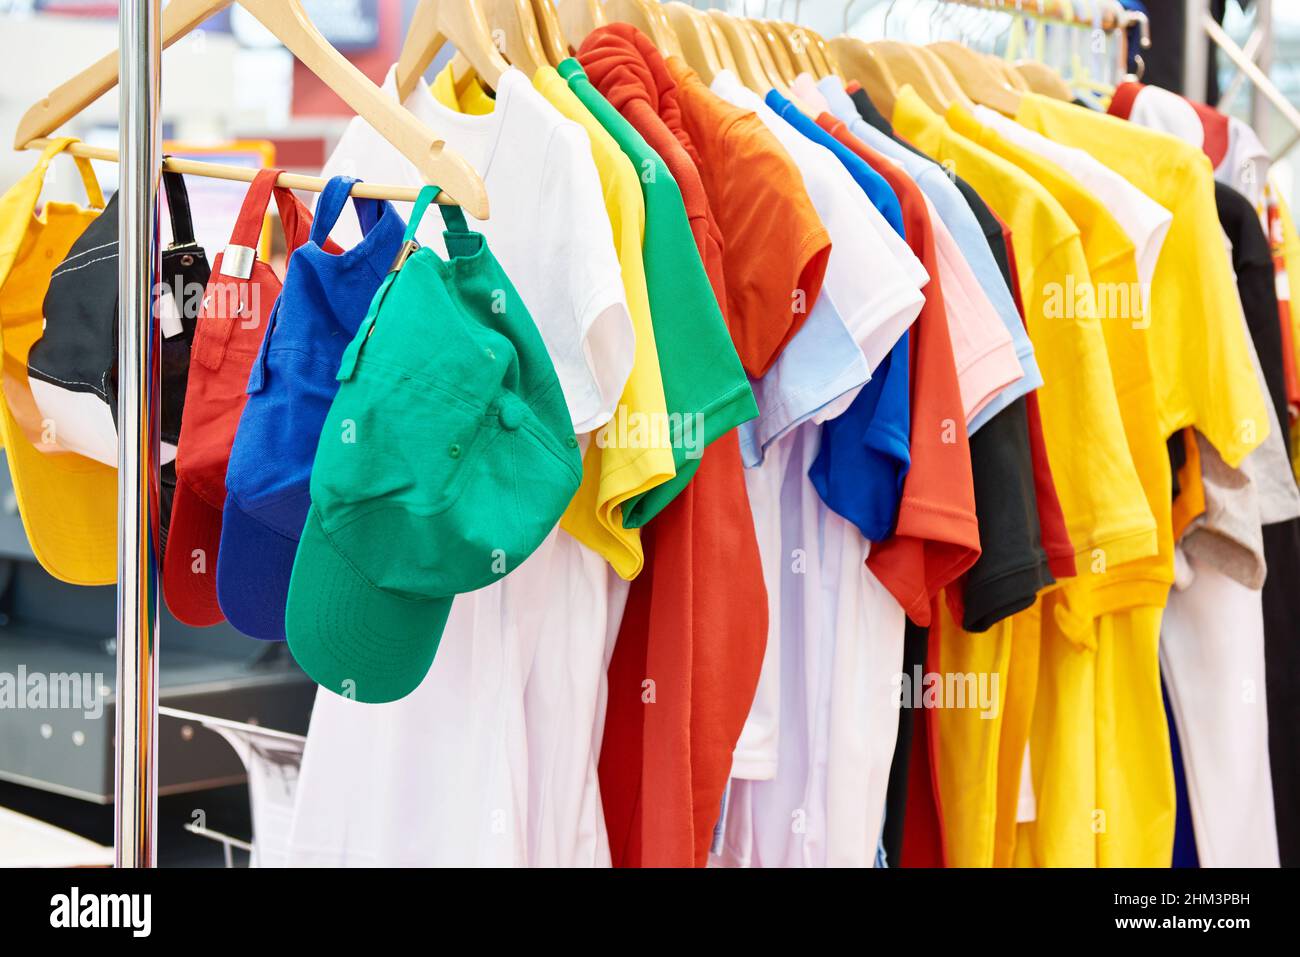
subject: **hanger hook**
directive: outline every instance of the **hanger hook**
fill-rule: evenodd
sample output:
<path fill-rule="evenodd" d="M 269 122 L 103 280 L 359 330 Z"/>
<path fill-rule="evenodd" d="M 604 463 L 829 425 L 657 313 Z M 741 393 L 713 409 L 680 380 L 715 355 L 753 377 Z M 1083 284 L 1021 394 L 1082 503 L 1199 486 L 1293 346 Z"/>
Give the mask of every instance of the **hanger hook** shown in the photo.
<path fill-rule="evenodd" d="M 842 28 L 842 32 L 848 36 L 851 16 L 851 11 L 858 0 L 848 0 L 844 8 Z"/>

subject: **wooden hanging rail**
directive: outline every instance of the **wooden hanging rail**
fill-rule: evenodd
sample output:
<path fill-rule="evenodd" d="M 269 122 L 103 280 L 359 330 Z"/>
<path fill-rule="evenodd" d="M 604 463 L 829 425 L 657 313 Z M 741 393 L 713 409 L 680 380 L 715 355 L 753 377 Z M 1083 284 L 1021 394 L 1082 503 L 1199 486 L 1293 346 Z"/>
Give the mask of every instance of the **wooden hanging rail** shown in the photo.
<path fill-rule="evenodd" d="M 210 178 L 251 183 L 259 172 L 258 168 L 205 162 L 173 157 L 164 157 L 162 168 L 167 171 Z M 362 182 L 356 182 L 351 189 L 351 195 L 357 198 L 409 202 L 415 202 L 421 188 Z M 323 191 L 329 180 L 319 177 L 285 172 L 278 177 L 276 185 L 288 188 L 318 193 Z M 78 142 L 69 145 L 65 152 L 74 156 L 116 163 L 120 161 L 117 150 Z M 28 149 L 42 149 L 50 142 L 42 137 L 29 143 Z M 455 200 L 441 191 L 435 201 L 445 205 L 455 205 Z"/>

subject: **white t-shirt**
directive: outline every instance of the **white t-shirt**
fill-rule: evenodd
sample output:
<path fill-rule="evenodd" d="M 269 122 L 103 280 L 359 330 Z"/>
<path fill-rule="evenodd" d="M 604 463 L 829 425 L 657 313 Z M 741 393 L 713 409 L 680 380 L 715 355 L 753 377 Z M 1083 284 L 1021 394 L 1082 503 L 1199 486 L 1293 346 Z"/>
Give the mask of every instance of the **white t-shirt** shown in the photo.
<path fill-rule="evenodd" d="M 1277 867 L 1279 861 L 1268 744 L 1263 613 L 1260 592 L 1243 586 L 1214 567 L 1189 559 L 1191 583 L 1185 590 L 1172 589 L 1161 625 L 1160 664 L 1180 742 L 1199 862 L 1201 867 Z"/>
<path fill-rule="evenodd" d="M 976 105 L 975 114 L 980 121 L 1016 144 L 1054 163 L 1072 176 L 1108 210 L 1134 245 L 1139 279 L 1145 300 L 1145 291 L 1150 289 L 1157 261 L 1172 220 L 1172 213 L 1118 174 L 1083 150 L 1057 143 L 986 107 Z"/>
<path fill-rule="evenodd" d="M 785 148 L 799 168 L 810 197 L 831 238 L 832 245 L 822 289 L 864 353 L 873 372 L 918 315 L 925 301 L 920 291 L 929 278 L 923 266 L 884 219 L 839 160 L 824 147 L 809 140 L 783 120 L 726 69 L 716 75 L 710 89 L 731 104 L 754 111 Z M 827 411 L 822 418 L 832 418 L 852 403 L 856 390 L 835 401 L 838 412 Z"/>
<path fill-rule="evenodd" d="M 434 664 L 417 690 L 398 702 L 370 706 L 318 691 L 302 766 L 291 840 L 291 862 L 298 865 L 599 866 L 610 863 L 595 769 L 609 633 L 615 631 L 606 562 L 557 528 L 527 561 L 499 583 L 455 598 Z M 489 197 L 490 220 L 468 222 L 484 236 L 537 323 L 558 372 L 577 432 L 597 428 L 612 415 L 633 360 L 633 335 L 599 181 L 585 131 L 555 111 L 517 70 L 502 75 L 493 114 L 461 115 L 438 103 L 422 82 L 405 105 L 483 176 Z M 417 171 L 359 117 L 349 124 L 323 174 L 345 173 L 377 182 L 419 184 Z M 440 218 L 430 210 L 417 235 L 422 243 L 444 253 Z M 335 228 L 334 239 L 344 245 L 360 236 L 350 217 Z M 384 89 L 394 91 L 391 72 Z"/>
<path fill-rule="evenodd" d="M 892 681 L 903 664 L 905 616 L 897 602 L 864 566 L 870 547 L 857 528 L 824 506 L 806 474 L 819 449 L 820 428 L 807 422 L 772 446 L 762 467 L 747 472 L 770 601 L 769 613 L 778 624 L 770 633 L 764 674 L 776 687 L 765 696 L 762 681 L 736 753 L 720 852 L 712 862 L 726 866 L 763 867 L 871 866 L 875 860 L 899 718 Z M 777 519 L 758 512 L 776 505 Z"/>

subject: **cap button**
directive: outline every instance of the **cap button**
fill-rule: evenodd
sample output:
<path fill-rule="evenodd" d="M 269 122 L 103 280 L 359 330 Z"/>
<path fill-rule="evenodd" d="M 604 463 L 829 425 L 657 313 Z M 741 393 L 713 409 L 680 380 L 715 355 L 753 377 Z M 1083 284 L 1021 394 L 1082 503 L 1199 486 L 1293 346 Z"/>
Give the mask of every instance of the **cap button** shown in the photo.
<path fill-rule="evenodd" d="M 517 430 L 522 423 L 523 411 L 520 406 L 512 402 L 501 402 L 498 415 L 501 426 L 505 429 L 511 431 Z"/>

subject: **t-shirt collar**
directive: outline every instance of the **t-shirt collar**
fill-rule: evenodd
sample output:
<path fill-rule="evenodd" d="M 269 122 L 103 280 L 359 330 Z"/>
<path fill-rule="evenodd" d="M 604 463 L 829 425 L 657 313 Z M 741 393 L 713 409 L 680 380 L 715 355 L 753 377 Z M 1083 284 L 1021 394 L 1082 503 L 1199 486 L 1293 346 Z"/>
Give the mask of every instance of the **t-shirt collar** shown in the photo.
<path fill-rule="evenodd" d="M 515 67 L 503 72 L 498 84 L 493 112 L 483 114 L 471 114 L 460 112 L 439 101 L 428 84 L 421 78 L 403 105 L 436 135 L 445 134 L 449 145 L 481 174 L 485 176 L 503 129 L 507 127 L 513 93 L 519 84 L 529 85 L 528 79 Z M 395 65 L 389 71 L 382 88 L 389 95 L 396 97 Z"/>

